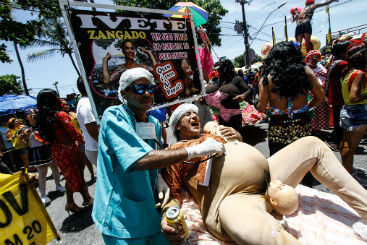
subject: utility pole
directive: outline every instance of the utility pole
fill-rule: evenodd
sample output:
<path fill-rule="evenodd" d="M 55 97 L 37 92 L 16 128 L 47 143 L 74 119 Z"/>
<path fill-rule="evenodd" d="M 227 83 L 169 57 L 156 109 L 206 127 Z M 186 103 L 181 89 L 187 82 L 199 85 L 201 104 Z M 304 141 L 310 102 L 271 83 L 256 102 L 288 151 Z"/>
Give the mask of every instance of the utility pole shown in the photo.
<path fill-rule="evenodd" d="M 328 35 L 326 44 L 329 45 L 331 45 L 331 27 L 330 16 L 329 5 L 326 6 L 326 11 L 328 15 L 328 25 L 329 23 Z"/>
<path fill-rule="evenodd" d="M 55 87 L 58 95 L 60 98 L 60 96 L 57 86 L 58 82 L 56 80 L 56 82 L 51 85 L 54 85 Z"/>
<path fill-rule="evenodd" d="M 246 67 L 251 67 L 250 64 L 250 49 L 248 40 L 249 34 L 248 36 L 248 31 L 246 19 L 245 10 L 244 5 L 250 2 L 246 0 L 236 0 L 236 2 L 240 3 L 242 7 L 242 12 L 244 31 L 244 35 L 245 53 L 245 61 Z"/>

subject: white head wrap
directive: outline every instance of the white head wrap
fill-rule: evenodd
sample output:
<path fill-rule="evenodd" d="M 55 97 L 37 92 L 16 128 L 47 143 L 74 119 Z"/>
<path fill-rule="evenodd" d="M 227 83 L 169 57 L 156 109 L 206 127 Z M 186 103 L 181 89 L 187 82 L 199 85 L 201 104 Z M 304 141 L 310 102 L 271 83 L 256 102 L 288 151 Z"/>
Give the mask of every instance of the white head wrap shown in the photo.
<path fill-rule="evenodd" d="M 124 98 L 122 97 L 121 92 L 122 91 L 123 91 L 130 85 L 135 81 L 141 78 L 145 78 L 150 81 L 151 84 L 155 84 L 153 75 L 146 69 L 144 68 L 139 67 L 137 68 L 133 68 L 129 69 L 122 73 L 122 75 L 120 76 L 118 92 L 119 99 L 122 103 L 126 102 Z"/>
<path fill-rule="evenodd" d="M 175 132 L 175 128 L 182 115 L 188 111 L 192 110 L 198 113 L 198 108 L 196 105 L 187 103 L 184 103 L 175 109 L 170 118 L 169 122 L 169 126 L 171 130 L 171 132 Z"/>

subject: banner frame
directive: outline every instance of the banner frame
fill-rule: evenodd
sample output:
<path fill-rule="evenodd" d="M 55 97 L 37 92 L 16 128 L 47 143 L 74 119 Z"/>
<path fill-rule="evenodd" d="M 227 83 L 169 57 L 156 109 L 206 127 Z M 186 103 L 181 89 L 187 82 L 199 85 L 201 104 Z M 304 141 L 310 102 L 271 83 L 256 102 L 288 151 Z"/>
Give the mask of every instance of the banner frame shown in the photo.
<path fill-rule="evenodd" d="M 84 2 L 78 2 L 70 0 L 59 0 L 59 4 L 66 27 L 68 35 L 72 43 L 72 46 L 80 71 L 87 93 L 88 97 L 90 101 L 93 113 L 96 119 L 96 123 L 100 125 L 100 120 L 89 84 L 87 77 L 75 37 L 73 32 L 71 26 L 67 12 L 66 6 L 87 7 L 104 9 L 117 10 L 122 10 L 136 12 L 145 12 L 150 13 L 163 14 L 182 15 L 189 16 L 190 20 L 191 28 L 193 33 L 193 37 L 195 48 L 196 61 L 197 63 L 199 73 L 199 77 L 202 88 L 202 93 L 191 97 L 180 100 L 178 99 L 174 101 L 160 105 L 154 107 L 148 110 L 154 109 L 158 109 L 163 107 L 167 107 L 178 103 L 191 102 L 206 95 L 205 88 L 205 83 L 203 77 L 201 64 L 196 35 L 196 29 L 194 23 L 193 18 L 191 13 L 156 9 L 124 6 L 120 5 L 100 4 Z"/>

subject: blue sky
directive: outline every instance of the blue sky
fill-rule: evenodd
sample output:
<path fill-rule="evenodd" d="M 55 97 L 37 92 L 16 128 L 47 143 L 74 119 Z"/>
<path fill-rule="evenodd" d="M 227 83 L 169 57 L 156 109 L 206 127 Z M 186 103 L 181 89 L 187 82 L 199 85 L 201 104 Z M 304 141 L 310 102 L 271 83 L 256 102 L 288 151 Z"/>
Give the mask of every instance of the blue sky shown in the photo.
<path fill-rule="evenodd" d="M 78 93 L 76 86 L 77 75 L 68 57 L 63 57 L 59 54 L 45 59 L 32 62 L 27 62 L 27 55 L 38 50 L 34 48 L 19 49 L 23 62 L 28 88 L 32 89 L 31 94 L 36 96 L 39 90 L 43 88 L 55 88 L 53 83 L 58 82 L 58 88 L 62 97 L 66 97 L 66 94 L 74 92 Z M 263 28 L 254 41 L 251 46 L 258 55 L 262 47 L 266 41 L 271 41 L 271 27 L 275 27 L 274 28 L 278 42 L 284 39 L 284 16 L 290 17 L 289 9 L 295 6 L 304 6 L 304 0 L 287 0 L 283 1 L 263 0 L 253 0 L 250 5 L 245 5 L 247 22 L 251 26 L 249 29 L 250 36 L 254 35 L 256 31 L 263 23 L 269 13 L 277 8 L 282 3 L 287 1 L 286 5 L 275 11 L 270 15 Z M 226 56 L 231 59 L 243 53 L 245 49 L 244 45 L 243 38 L 234 31 L 233 27 L 236 20 L 242 21 L 242 16 L 241 5 L 232 0 L 221 0 L 222 6 L 230 12 L 223 18 L 221 23 L 222 31 L 222 46 L 213 48 L 218 57 Z M 367 23 L 367 0 L 341 0 L 330 5 L 331 25 L 332 31 L 337 31 L 356 26 L 362 25 Z M 313 34 L 321 40 L 322 46 L 325 44 L 325 38 L 328 28 L 328 21 L 324 6 L 320 12 L 315 13 L 313 19 Z M 13 60 L 12 64 L 6 64 L 0 63 L 0 75 L 10 74 L 21 75 L 15 52 L 11 43 L 7 43 L 10 55 Z M 288 22 L 288 37 L 294 37 L 295 23 Z M 112 0 L 95 0 L 95 3 L 103 3 L 112 4 Z M 16 17 L 20 19 L 24 18 L 21 13 L 17 12 Z M 217 59 L 213 52 L 214 61 Z"/>

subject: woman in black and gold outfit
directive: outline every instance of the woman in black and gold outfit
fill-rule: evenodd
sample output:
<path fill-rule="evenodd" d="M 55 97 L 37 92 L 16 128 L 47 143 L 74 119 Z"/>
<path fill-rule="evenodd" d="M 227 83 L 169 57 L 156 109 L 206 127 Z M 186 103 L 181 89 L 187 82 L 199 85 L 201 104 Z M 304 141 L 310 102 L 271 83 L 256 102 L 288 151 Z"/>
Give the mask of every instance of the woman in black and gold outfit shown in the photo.
<path fill-rule="evenodd" d="M 271 115 L 269 125 L 268 138 L 270 153 L 272 155 L 287 145 L 302 137 L 311 135 L 312 130 L 309 110 L 317 106 L 326 98 L 322 88 L 313 72 L 305 63 L 300 50 L 297 50 L 292 42 L 282 42 L 275 45 L 264 62 L 264 72 L 259 85 L 259 101 L 257 105 L 258 110 L 264 112 L 268 104 L 270 109 Z M 310 91 L 313 95 L 313 99 L 308 103 L 307 96 Z"/>

